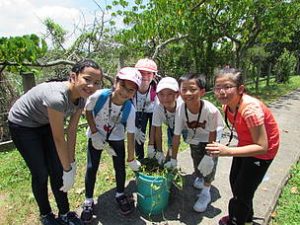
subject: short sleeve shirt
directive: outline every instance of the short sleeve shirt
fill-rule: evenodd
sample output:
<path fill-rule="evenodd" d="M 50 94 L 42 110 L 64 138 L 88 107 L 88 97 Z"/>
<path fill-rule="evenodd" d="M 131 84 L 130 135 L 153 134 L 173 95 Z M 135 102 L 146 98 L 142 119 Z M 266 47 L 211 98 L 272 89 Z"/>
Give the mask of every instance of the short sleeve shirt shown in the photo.
<path fill-rule="evenodd" d="M 279 131 L 278 126 L 270 110 L 259 100 L 248 95 L 244 94 L 242 98 L 242 104 L 240 105 L 234 126 L 238 136 L 238 146 L 243 146 L 253 144 L 252 137 L 251 138 L 250 128 L 262 125 L 264 125 L 266 129 L 268 140 L 268 145 L 269 149 L 268 149 L 267 153 L 255 156 L 256 158 L 265 159 L 265 160 L 274 158 L 278 150 L 279 146 Z M 234 114 L 228 110 L 227 114 L 229 122 L 233 123 L 234 119 Z"/>
<path fill-rule="evenodd" d="M 185 104 L 181 104 L 181 105 L 176 114 L 175 119 L 175 128 L 174 135 L 180 135 L 183 130 L 187 130 L 187 135 L 186 142 L 189 144 L 193 144 L 197 145 L 201 142 L 208 142 L 209 138 L 209 133 L 215 131 L 222 132 L 224 125 L 221 113 L 213 104 L 206 100 L 202 100 L 204 104 L 203 104 L 201 113 L 198 124 L 196 129 L 189 128 L 187 122 L 185 111 Z M 193 115 L 187 108 L 188 119 L 189 117 L 189 122 L 196 122 L 198 117 L 198 113 Z M 217 136 L 221 136 L 218 133 Z"/>
<path fill-rule="evenodd" d="M 125 136 L 125 128 L 121 121 L 123 111 L 120 113 L 122 105 L 117 105 L 111 102 L 111 113 L 109 114 L 109 96 L 103 106 L 94 118 L 96 126 L 100 134 L 102 134 L 105 139 L 109 131 L 108 127 L 114 127 L 109 136 L 109 140 L 124 140 Z M 129 133 L 135 133 L 135 109 L 132 104 L 127 120 L 126 127 L 126 131 Z M 94 108 L 99 97 L 103 90 L 98 90 L 92 95 L 88 98 L 86 106 L 86 110 L 93 111 Z M 88 137 L 92 136 L 89 128 L 87 132 Z"/>
<path fill-rule="evenodd" d="M 47 83 L 42 83 L 36 86 L 31 89 L 17 100 L 10 110 L 8 118 L 11 122 L 27 127 L 37 127 L 49 124 L 49 121 L 47 108 L 50 108 L 60 112 L 64 113 L 65 117 L 66 118 L 75 113 L 76 110 L 84 108 L 85 102 L 84 98 L 79 98 L 77 103 L 75 104 L 71 101 L 70 96 L 70 91 L 68 87 L 68 82 L 45 82 Z"/>

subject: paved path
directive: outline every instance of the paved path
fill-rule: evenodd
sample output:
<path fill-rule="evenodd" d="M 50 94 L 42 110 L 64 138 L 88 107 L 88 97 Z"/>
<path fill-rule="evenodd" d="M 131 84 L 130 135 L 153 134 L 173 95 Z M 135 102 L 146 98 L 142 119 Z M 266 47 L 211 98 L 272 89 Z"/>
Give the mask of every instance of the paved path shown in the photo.
<path fill-rule="evenodd" d="M 231 157 L 224 157 L 219 159 L 216 177 L 211 190 L 212 196 L 212 202 L 207 211 L 203 213 L 195 213 L 192 208 L 199 191 L 195 190 L 192 186 L 193 179 L 192 172 L 192 163 L 189 151 L 183 151 L 178 157 L 180 165 L 185 174 L 184 179 L 186 180 L 183 190 L 179 191 L 174 188 L 172 189 L 168 207 L 164 215 L 151 218 L 143 217 L 137 209 L 132 215 L 126 217 L 116 214 L 117 209 L 116 205 L 113 201 L 114 189 L 98 197 L 99 204 L 96 206 L 97 216 L 92 225 L 100 224 L 115 225 L 121 224 L 140 225 L 148 224 L 157 225 L 175 225 L 179 224 L 194 225 L 200 224 L 205 225 L 217 225 L 219 220 L 223 215 L 227 215 L 227 206 L 228 200 L 232 197 L 228 180 L 231 162 Z M 267 225 L 268 222 L 282 188 L 287 181 L 290 168 L 294 164 L 299 160 L 300 154 L 300 89 L 290 94 L 284 96 L 278 101 L 270 106 L 280 128 L 281 142 L 281 147 L 275 159 L 269 169 L 262 183 L 259 187 L 254 198 L 255 224 Z M 127 189 L 130 191 L 136 191 L 135 181 L 133 180 L 128 183 Z"/>

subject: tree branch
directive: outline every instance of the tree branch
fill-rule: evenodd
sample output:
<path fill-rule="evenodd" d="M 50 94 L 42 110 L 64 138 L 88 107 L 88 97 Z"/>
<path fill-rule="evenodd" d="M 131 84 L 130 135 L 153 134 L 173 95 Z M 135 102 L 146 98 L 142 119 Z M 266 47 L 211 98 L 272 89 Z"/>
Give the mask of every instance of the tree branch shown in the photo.
<path fill-rule="evenodd" d="M 41 67 L 49 67 L 59 65 L 61 64 L 66 65 L 74 65 L 75 63 L 75 62 L 67 60 L 55 60 L 46 63 L 36 62 L 23 62 L 21 63 L 8 61 L 1 62 L 0 60 L 0 65 L 5 66 L 20 66 L 18 65 Z"/>
<path fill-rule="evenodd" d="M 191 10 L 192 11 L 196 10 L 198 8 L 203 4 L 204 4 L 206 0 L 202 0 L 202 1 L 195 5 Z"/>
<path fill-rule="evenodd" d="M 159 51 L 163 48 L 168 44 L 171 42 L 178 41 L 180 40 L 188 37 L 188 34 L 184 35 L 178 37 L 174 37 L 167 40 L 157 46 L 156 45 L 155 51 L 152 56 L 151 58 L 154 59 L 157 57 Z"/>

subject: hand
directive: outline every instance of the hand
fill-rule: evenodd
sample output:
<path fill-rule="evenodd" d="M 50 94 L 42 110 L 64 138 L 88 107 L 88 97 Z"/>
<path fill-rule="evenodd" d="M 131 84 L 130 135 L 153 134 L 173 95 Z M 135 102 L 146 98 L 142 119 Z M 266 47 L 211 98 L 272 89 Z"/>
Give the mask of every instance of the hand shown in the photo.
<path fill-rule="evenodd" d="M 102 135 L 98 132 L 91 134 L 92 145 L 95 149 L 100 150 L 102 150 L 104 147 L 105 142 L 104 139 L 103 135 Z"/>
<path fill-rule="evenodd" d="M 164 167 L 170 169 L 175 169 L 177 166 L 177 160 L 175 159 L 171 159 L 170 161 L 164 164 Z"/>
<path fill-rule="evenodd" d="M 71 170 L 73 171 L 74 175 L 75 178 L 77 170 L 77 165 L 76 161 L 75 161 L 71 163 Z"/>
<path fill-rule="evenodd" d="M 224 145 L 216 142 L 212 142 L 214 143 L 210 143 L 206 145 L 205 149 L 208 155 L 213 157 L 220 156 L 232 156 L 230 152 L 230 147 Z"/>
<path fill-rule="evenodd" d="M 128 164 L 131 169 L 136 172 L 137 171 L 138 171 L 141 165 L 141 163 L 137 160 L 133 160 L 128 163 Z"/>
<path fill-rule="evenodd" d="M 141 130 L 141 128 L 136 128 L 135 138 L 136 142 L 140 145 L 144 143 L 146 139 L 145 135 Z"/>
<path fill-rule="evenodd" d="M 147 152 L 148 152 L 147 157 L 148 158 L 154 158 L 156 153 L 156 151 L 154 147 L 154 145 L 148 145 Z"/>
<path fill-rule="evenodd" d="M 214 163 L 213 158 L 207 155 L 205 155 L 200 162 L 197 168 L 198 168 L 200 172 L 204 177 L 210 174 L 213 170 L 215 164 Z"/>
<path fill-rule="evenodd" d="M 165 156 L 164 156 L 163 152 L 159 151 L 157 151 L 155 157 L 160 165 L 162 165 L 163 164 L 165 160 Z"/>
<path fill-rule="evenodd" d="M 63 171 L 63 178 L 62 176 L 63 181 L 63 185 L 60 189 L 60 191 L 67 192 L 73 187 L 75 180 L 75 175 L 73 169 L 70 169 L 72 170 L 65 172 L 67 171 Z"/>

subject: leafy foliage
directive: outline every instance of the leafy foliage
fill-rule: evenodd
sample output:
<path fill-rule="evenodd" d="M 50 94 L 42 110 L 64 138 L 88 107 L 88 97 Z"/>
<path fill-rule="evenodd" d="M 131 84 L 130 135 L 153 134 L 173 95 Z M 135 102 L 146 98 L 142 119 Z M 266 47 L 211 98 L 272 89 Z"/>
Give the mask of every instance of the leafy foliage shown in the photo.
<path fill-rule="evenodd" d="M 279 58 L 275 66 L 276 80 L 281 83 L 285 83 L 289 81 L 289 77 L 295 73 L 296 63 L 297 62 L 296 58 L 293 53 L 291 53 L 287 50 L 285 49 L 283 53 Z"/>

